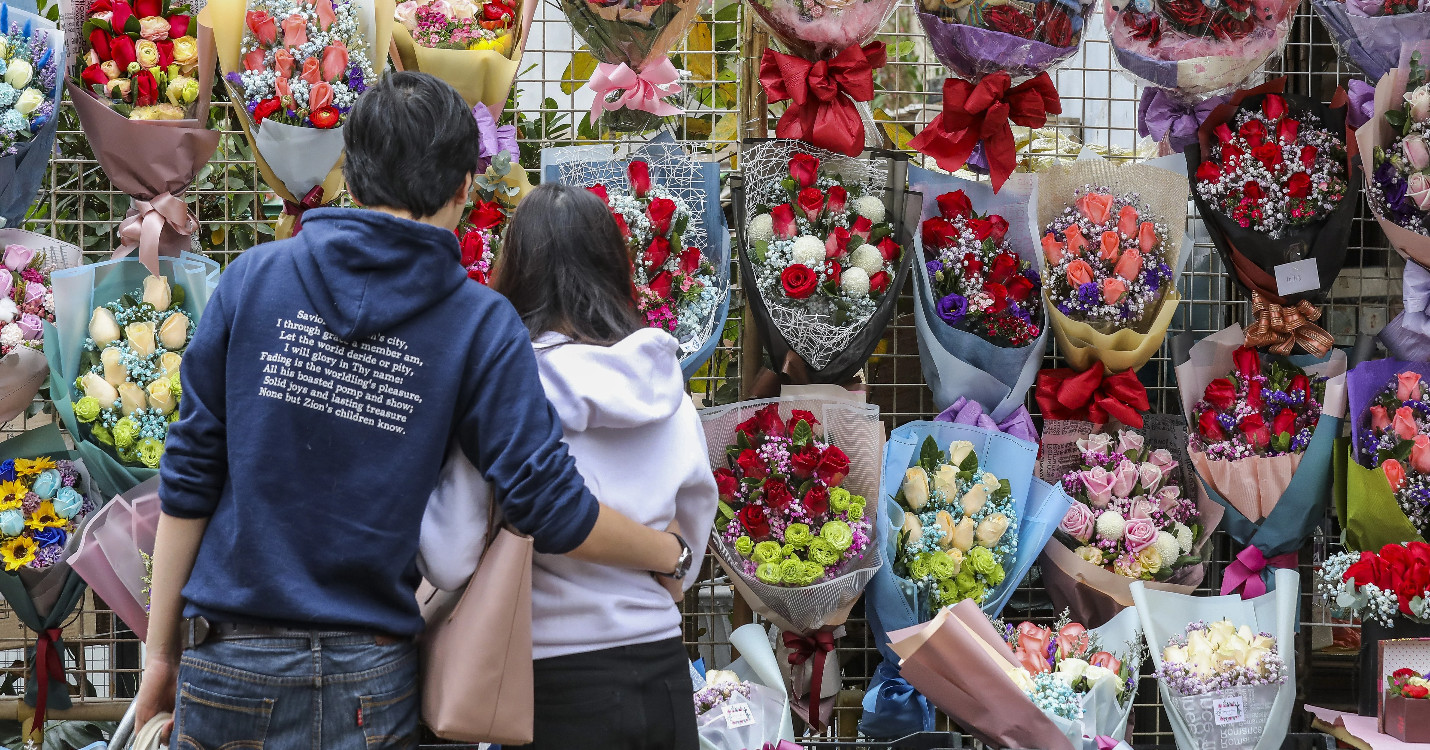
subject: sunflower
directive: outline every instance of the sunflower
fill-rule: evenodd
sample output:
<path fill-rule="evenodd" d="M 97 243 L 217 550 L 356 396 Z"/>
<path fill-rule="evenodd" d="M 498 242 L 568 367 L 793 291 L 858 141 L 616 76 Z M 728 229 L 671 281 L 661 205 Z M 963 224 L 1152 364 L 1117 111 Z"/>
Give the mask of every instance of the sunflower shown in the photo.
<path fill-rule="evenodd" d="M 21 476 L 31 476 L 36 475 L 45 470 L 55 468 L 56 465 L 53 459 L 46 456 L 41 456 L 34 459 L 15 459 L 15 471 Z"/>
<path fill-rule="evenodd" d="M 38 548 L 35 542 L 27 536 L 22 535 L 13 538 L 0 545 L 0 560 L 7 571 L 15 571 L 34 560 Z"/>
<path fill-rule="evenodd" d="M 42 502 L 26 521 L 26 526 L 32 529 L 39 530 L 52 527 L 61 528 L 67 525 L 66 520 L 58 516 L 51 501 L 47 500 Z"/>
<path fill-rule="evenodd" d="M 0 483 L 0 510 L 15 509 L 20 508 L 23 500 L 30 490 L 22 483 L 18 481 L 5 481 Z"/>

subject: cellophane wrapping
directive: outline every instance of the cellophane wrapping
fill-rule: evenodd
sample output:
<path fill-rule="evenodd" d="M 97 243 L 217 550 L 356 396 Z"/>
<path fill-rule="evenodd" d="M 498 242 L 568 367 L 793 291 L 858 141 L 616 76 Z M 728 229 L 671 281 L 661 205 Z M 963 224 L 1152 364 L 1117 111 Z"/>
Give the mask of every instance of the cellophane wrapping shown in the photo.
<path fill-rule="evenodd" d="M 1389 3 L 1378 0 L 1312 0 L 1312 6 L 1347 60 L 1362 71 L 1371 82 L 1377 81 L 1398 64 L 1403 46 L 1430 39 L 1430 13 L 1417 3 L 1398 0 Z M 1387 14 L 1387 6 L 1395 11 Z"/>
<path fill-rule="evenodd" d="M 939 61 L 957 76 L 975 81 L 988 74 L 1003 71 L 1015 79 L 1033 76 L 1051 69 L 1069 58 L 1079 49 L 1093 3 L 1080 0 L 1038 0 L 1025 4 L 988 5 L 964 0 L 919 0 L 919 20 Z"/>
<path fill-rule="evenodd" d="M 1104 4 L 1104 20 L 1117 64 L 1137 82 L 1168 90 L 1190 101 L 1235 89 L 1257 73 L 1267 59 L 1279 52 L 1285 43 L 1299 0 L 1235 0 L 1231 2 L 1212 2 L 1208 0 L 1175 0 L 1171 2 L 1153 2 L 1149 0 L 1110 0 Z"/>

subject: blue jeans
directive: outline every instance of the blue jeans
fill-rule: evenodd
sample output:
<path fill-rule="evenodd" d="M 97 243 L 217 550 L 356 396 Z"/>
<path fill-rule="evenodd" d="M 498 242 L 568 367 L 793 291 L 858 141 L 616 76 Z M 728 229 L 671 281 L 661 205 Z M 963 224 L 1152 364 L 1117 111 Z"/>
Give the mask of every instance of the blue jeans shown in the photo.
<path fill-rule="evenodd" d="M 181 750 L 264 748 L 271 750 L 369 750 L 416 747 L 420 709 L 417 650 L 414 642 L 380 643 L 373 636 L 316 634 L 311 637 L 252 638 L 207 643 L 186 651 L 181 660 L 171 747 Z"/>

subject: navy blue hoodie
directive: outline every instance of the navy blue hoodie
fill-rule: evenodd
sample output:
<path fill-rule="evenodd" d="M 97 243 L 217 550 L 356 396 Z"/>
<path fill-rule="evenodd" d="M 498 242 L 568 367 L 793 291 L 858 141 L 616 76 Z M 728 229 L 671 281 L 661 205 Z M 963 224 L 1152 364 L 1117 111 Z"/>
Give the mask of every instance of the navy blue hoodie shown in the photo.
<path fill-rule="evenodd" d="M 299 236 L 249 249 L 226 268 L 183 357 L 181 418 L 172 425 L 160 471 L 162 508 L 173 517 L 211 519 L 186 588 L 187 613 L 222 622 L 263 622 L 302 627 L 361 629 L 413 635 L 423 628 L 413 593 L 420 578 L 415 565 L 421 519 L 450 441 L 454 440 L 493 485 L 506 517 L 516 528 L 533 536 L 538 551 L 560 553 L 580 545 L 594 524 L 598 508 L 562 442 L 561 424 L 543 391 L 527 331 L 512 306 L 498 294 L 466 278 L 453 232 L 358 208 L 309 210 Z"/>

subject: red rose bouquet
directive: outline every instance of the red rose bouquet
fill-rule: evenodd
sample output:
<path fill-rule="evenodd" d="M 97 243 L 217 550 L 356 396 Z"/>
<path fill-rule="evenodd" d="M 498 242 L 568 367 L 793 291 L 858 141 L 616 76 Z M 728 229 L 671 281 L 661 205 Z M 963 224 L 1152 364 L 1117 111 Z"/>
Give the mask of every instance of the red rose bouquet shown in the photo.
<path fill-rule="evenodd" d="M 1421 623 L 1430 622 L 1430 543 L 1416 541 L 1402 544 L 1387 544 L 1377 552 L 1346 552 L 1330 556 L 1322 565 L 1316 576 L 1316 594 L 1325 599 L 1338 616 L 1357 616 L 1368 622 L 1375 621 L 1387 627 L 1394 627 L 1396 620 L 1402 617 Z"/>
<path fill-rule="evenodd" d="M 1253 74 L 1285 41 L 1297 3 L 1285 0 L 1115 0 L 1104 5 L 1104 19 L 1118 64 L 1137 81 L 1164 90 L 1176 100 L 1194 105 L 1199 98 L 1229 90 Z M 1185 111 L 1165 114 L 1185 117 Z"/>
<path fill-rule="evenodd" d="M 87 48 L 77 67 L 78 78 L 86 92 L 105 101 L 118 112 L 136 120 L 171 120 L 194 119 L 195 107 L 200 98 L 199 80 L 195 77 L 201 60 L 191 6 L 162 0 L 137 0 L 132 6 L 129 0 L 91 0 L 81 31 Z"/>

